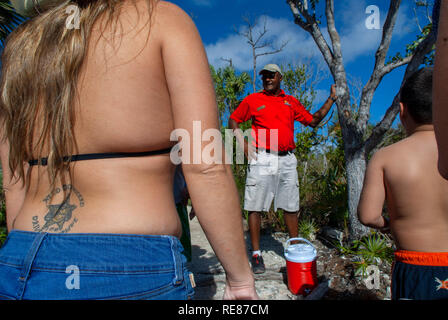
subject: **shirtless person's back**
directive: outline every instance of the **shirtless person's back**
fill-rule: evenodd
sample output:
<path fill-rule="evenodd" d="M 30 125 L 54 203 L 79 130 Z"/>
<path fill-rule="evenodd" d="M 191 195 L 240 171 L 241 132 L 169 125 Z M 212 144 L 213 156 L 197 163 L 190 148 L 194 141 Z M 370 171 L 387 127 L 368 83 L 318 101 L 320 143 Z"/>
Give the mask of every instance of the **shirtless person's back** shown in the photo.
<path fill-rule="evenodd" d="M 147 0 L 126 1 L 99 0 L 83 2 L 79 7 L 80 28 L 67 29 L 67 2 L 63 1 L 20 25 L 9 37 L 2 54 L 2 64 L 0 118 L 2 122 L 0 153 L 4 176 L 7 204 L 8 238 L 0 251 L 0 297 L 15 299 L 186 299 L 192 297 L 193 290 L 179 240 L 182 231 L 173 196 L 173 177 L 175 168 L 170 153 L 177 128 L 192 138 L 194 121 L 200 121 L 202 130 L 219 130 L 215 95 L 206 54 L 198 31 L 190 17 L 178 7 L 165 1 Z M 181 165 L 197 217 L 226 273 L 225 299 L 257 298 L 253 277 L 245 249 L 240 204 L 230 165 L 217 161 L 211 163 L 186 161 Z M 66 268 L 71 265 L 78 267 L 78 274 L 89 274 L 79 290 L 65 290 Z M 203 145 L 191 152 L 192 157 L 201 159 Z M 184 144 L 183 151 L 196 143 L 191 139 L 190 144 Z M 27 188 L 20 189 L 23 181 Z"/>
<path fill-rule="evenodd" d="M 448 181 L 442 178 L 437 170 L 438 152 L 432 121 L 432 69 L 426 68 L 418 71 L 408 79 L 402 91 L 400 109 L 400 119 L 408 135 L 406 139 L 378 151 L 369 162 L 358 208 L 359 220 L 367 226 L 380 229 L 388 227 L 388 221 L 382 215 L 383 206 L 385 201 L 390 218 L 390 227 L 397 249 L 392 281 L 392 294 L 394 299 L 424 299 L 448 297 L 448 288 L 446 284 L 448 277 Z"/>

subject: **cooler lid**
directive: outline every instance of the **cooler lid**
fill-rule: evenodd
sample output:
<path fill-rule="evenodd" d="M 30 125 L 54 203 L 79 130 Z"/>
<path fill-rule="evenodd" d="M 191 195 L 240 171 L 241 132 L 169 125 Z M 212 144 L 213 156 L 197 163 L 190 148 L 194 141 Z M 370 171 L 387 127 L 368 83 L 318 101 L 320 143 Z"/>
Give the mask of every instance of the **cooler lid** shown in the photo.
<path fill-rule="evenodd" d="M 316 250 L 313 246 L 306 244 L 301 243 L 303 244 L 299 244 L 289 245 L 285 252 L 285 257 L 288 261 L 295 262 L 303 263 L 312 261 L 316 258 L 316 254 L 317 254 Z"/>

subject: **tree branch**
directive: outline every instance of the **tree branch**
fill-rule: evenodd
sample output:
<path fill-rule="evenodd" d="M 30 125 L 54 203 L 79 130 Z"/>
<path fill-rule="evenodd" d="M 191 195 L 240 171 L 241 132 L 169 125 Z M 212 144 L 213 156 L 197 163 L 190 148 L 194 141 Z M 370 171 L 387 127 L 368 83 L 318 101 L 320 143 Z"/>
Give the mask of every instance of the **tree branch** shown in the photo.
<path fill-rule="evenodd" d="M 421 34 L 423 32 L 423 28 L 420 25 L 417 12 L 417 8 L 415 6 L 413 10 L 414 12 L 415 20 L 418 28 L 419 28 Z"/>
<path fill-rule="evenodd" d="M 326 0 L 326 13 L 328 32 L 330 36 L 332 43 L 333 50 L 333 54 L 336 59 L 341 60 L 342 58 L 342 54 L 341 47 L 340 38 L 335 26 L 334 11 L 334 0 Z"/>
<path fill-rule="evenodd" d="M 252 50 L 253 68 L 253 76 L 252 80 L 253 92 L 256 92 L 256 77 L 257 57 L 265 55 L 271 55 L 282 51 L 289 42 L 287 41 L 282 43 L 279 48 L 275 48 L 272 41 L 267 41 L 261 42 L 263 38 L 268 33 L 267 22 L 266 18 L 264 19 L 263 28 L 257 35 L 254 29 L 255 29 L 256 23 L 253 23 L 249 16 L 243 17 L 243 19 L 247 25 L 247 31 L 236 32 L 241 36 L 245 37 Z M 271 47 L 273 51 L 266 51 L 261 53 L 257 53 L 257 50 L 262 49 L 267 47 Z"/>
<path fill-rule="evenodd" d="M 258 37 L 254 42 L 254 46 L 256 47 L 259 41 L 265 36 L 268 31 L 266 25 L 266 18 L 264 21 L 263 28 L 263 29 L 260 33 L 259 31 Z M 262 47 L 266 46 L 268 44 L 264 44 Z M 252 25 L 251 28 L 252 30 Z"/>
<path fill-rule="evenodd" d="M 281 48 L 276 49 L 272 51 L 260 53 L 255 55 L 257 57 L 267 55 L 275 54 L 281 52 L 286 46 L 289 42 L 288 40 L 287 42 L 283 42 L 280 47 Z M 257 47 L 257 49 L 262 48 L 262 47 Z M 267 46 L 269 45 L 265 45 Z"/>
<path fill-rule="evenodd" d="M 364 87 L 361 95 L 357 125 L 360 128 L 364 129 L 367 125 L 370 113 L 370 108 L 374 93 L 384 76 L 384 75 L 393 70 L 393 68 L 386 72 L 385 60 L 389 49 L 396 20 L 401 2 L 401 0 L 391 0 L 387 16 L 383 28 L 382 39 L 375 55 L 375 65 L 370 78 Z"/>
<path fill-rule="evenodd" d="M 316 21 L 314 17 L 308 14 L 308 13 L 304 8 L 303 4 L 301 0 L 287 0 L 287 2 L 290 7 L 293 14 L 295 23 L 301 27 L 301 28 L 310 33 L 323 56 L 325 60 L 331 71 L 333 71 L 333 53 L 331 49 L 322 34 Z"/>
<path fill-rule="evenodd" d="M 376 57 L 375 70 L 381 68 L 385 65 L 385 61 L 390 45 L 392 39 L 392 35 L 395 25 L 398 13 L 399 8 L 402 0 L 391 0 L 389 10 L 385 22 L 383 26 L 383 30 L 382 39 L 379 47 L 376 53 Z"/>
<path fill-rule="evenodd" d="M 408 56 L 400 60 L 386 65 L 381 69 L 381 73 L 382 77 L 383 77 L 395 69 L 399 67 L 407 64 L 411 62 L 413 56 L 411 55 L 412 56 Z"/>
<path fill-rule="evenodd" d="M 350 103 L 350 95 L 345 72 L 344 66 L 342 62 L 342 55 L 340 52 L 340 40 L 334 25 L 334 6 L 332 0 L 326 2 L 326 8 L 327 20 L 329 17 L 329 28 L 332 29 L 331 35 L 333 43 L 333 48 L 339 49 L 339 56 L 335 55 L 323 36 L 315 17 L 309 14 L 304 8 L 302 0 L 287 0 L 295 19 L 295 23 L 310 34 L 323 56 L 335 81 L 337 88 L 337 94 L 339 98 L 337 102 L 339 120 L 342 126 L 353 132 L 356 137 L 361 136 L 357 133 L 356 124 L 351 114 Z M 360 143 L 358 142 L 352 144 L 354 149 Z"/>

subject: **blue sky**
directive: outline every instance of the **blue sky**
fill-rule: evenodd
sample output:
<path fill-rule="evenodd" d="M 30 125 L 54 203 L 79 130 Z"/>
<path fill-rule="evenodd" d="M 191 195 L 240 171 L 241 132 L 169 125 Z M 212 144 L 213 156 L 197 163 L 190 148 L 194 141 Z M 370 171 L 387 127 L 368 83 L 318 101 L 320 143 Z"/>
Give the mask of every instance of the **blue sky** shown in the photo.
<path fill-rule="evenodd" d="M 318 98 L 312 111 L 316 111 L 328 96 L 332 81 L 326 65 L 312 38 L 298 26 L 294 24 L 291 11 L 285 0 L 170 0 L 187 12 L 193 19 L 197 26 L 205 46 L 210 64 L 216 67 L 220 67 L 228 64 L 221 59 L 231 59 L 238 72 L 250 71 L 252 67 L 252 60 L 250 48 L 243 37 L 239 36 L 235 30 L 244 30 L 245 24 L 243 16 L 249 16 L 255 21 L 266 21 L 269 32 L 266 37 L 274 43 L 279 44 L 283 41 L 288 41 L 287 45 L 281 53 L 274 55 L 260 57 L 257 63 L 258 67 L 271 62 L 281 64 L 309 62 L 317 66 L 321 65 L 322 70 L 319 75 L 324 78 L 318 85 Z M 386 17 L 389 4 L 389 0 L 335 0 L 335 6 L 336 26 L 340 34 L 346 71 L 351 79 L 362 86 L 367 82 L 373 69 L 375 52 L 381 39 L 382 31 L 382 26 Z M 388 56 L 393 56 L 398 52 L 405 53 L 405 46 L 415 40 L 420 31 L 417 25 L 413 9 L 414 0 L 403 0 L 399 12 Z M 391 103 L 400 86 L 405 67 L 400 67 L 385 77 L 376 92 L 371 107 L 371 122 L 375 123 L 380 120 Z M 369 5 L 376 5 L 380 10 L 380 29 L 367 29 L 364 22 L 371 15 L 365 11 Z M 420 24 L 425 25 L 427 22 L 422 11 L 419 15 Z M 322 29 L 325 36 L 328 40 L 324 25 Z"/>

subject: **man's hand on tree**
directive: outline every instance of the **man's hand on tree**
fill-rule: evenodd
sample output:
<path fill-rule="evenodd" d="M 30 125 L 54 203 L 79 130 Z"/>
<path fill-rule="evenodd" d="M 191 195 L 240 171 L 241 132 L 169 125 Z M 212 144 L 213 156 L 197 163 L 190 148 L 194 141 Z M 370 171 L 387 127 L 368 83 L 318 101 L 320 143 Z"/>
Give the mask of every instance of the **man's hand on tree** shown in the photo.
<path fill-rule="evenodd" d="M 331 87 L 330 92 L 330 98 L 334 101 L 336 101 L 338 97 L 336 94 L 336 86 L 334 83 Z"/>

